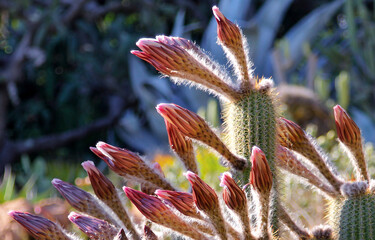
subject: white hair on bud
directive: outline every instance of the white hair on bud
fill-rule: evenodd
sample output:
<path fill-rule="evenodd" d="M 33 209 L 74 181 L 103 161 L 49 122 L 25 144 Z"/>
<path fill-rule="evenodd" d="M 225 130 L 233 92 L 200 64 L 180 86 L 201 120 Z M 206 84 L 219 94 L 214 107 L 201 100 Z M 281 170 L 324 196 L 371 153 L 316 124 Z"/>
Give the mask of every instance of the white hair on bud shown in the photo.
<path fill-rule="evenodd" d="M 234 90 L 236 90 L 237 86 L 233 84 L 231 79 L 225 69 L 225 67 L 214 61 L 201 49 L 196 45 L 194 44 L 195 48 L 187 49 L 184 50 L 195 60 L 205 68 L 212 74 L 216 76 L 219 80 L 226 84 Z M 230 93 L 225 92 L 220 89 L 212 84 L 211 86 L 206 86 L 198 82 L 204 82 L 204 78 L 203 80 L 197 76 L 193 74 L 178 71 L 178 77 L 174 76 L 169 77 L 177 84 L 183 84 L 196 87 L 199 89 L 206 91 L 218 97 L 222 100 L 230 100 L 231 98 Z"/>
<path fill-rule="evenodd" d="M 262 78 L 260 82 L 258 84 L 259 90 L 267 90 L 271 89 L 274 85 L 274 81 L 270 78 Z"/>
<path fill-rule="evenodd" d="M 342 185 L 340 190 L 341 190 L 342 195 L 348 198 L 357 196 L 365 194 L 369 186 L 367 182 L 363 181 L 359 181 L 361 182 L 351 182 L 345 183 Z"/>

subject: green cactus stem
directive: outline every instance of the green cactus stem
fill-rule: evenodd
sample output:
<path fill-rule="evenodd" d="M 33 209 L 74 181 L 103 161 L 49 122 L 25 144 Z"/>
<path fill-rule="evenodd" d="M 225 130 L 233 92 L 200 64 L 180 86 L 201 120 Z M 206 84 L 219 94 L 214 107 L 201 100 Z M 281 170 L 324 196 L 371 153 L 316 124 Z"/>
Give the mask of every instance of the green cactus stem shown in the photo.
<path fill-rule="evenodd" d="M 224 113 L 226 141 L 231 150 L 235 153 L 245 158 L 249 163 L 247 168 L 243 171 L 234 171 L 233 175 L 242 187 L 249 182 L 249 176 L 251 168 L 250 160 L 251 150 L 253 146 L 258 146 L 265 154 L 273 175 L 273 183 L 270 201 L 270 222 L 274 232 L 278 230 L 278 219 L 277 208 L 279 199 L 278 194 L 278 187 L 277 172 L 275 163 L 276 133 L 276 118 L 277 114 L 275 109 L 274 96 L 269 88 L 261 90 L 255 89 L 246 94 L 239 100 L 235 102 L 225 103 L 224 108 Z"/>
<path fill-rule="evenodd" d="M 330 214 L 329 218 L 333 229 L 334 239 L 343 240 L 350 239 L 354 240 L 367 239 L 374 239 L 375 233 L 375 195 L 372 193 L 367 193 L 363 195 L 346 198 L 341 198 L 333 200 L 330 205 Z"/>

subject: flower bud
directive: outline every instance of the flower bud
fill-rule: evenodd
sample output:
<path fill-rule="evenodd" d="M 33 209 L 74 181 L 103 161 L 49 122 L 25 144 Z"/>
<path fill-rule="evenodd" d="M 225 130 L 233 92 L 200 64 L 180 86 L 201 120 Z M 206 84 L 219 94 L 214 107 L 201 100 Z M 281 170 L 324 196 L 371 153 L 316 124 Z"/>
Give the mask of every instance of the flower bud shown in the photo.
<path fill-rule="evenodd" d="M 85 169 L 89 177 L 91 185 L 95 193 L 98 198 L 104 201 L 107 201 L 113 199 L 117 193 L 115 187 L 111 181 L 101 172 L 96 168 L 94 163 L 91 161 L 86 161 L 82 163 L 83 168 Z"/>
<path fill-rule="evenodd" d="M 350 117 L 346 112 L 340 105 L 336 105 L 334 108 L 334 113 L 337 132 L 338 137 L 342 143 L 343 142 L 346 145 L 362 145 L 361 134 L 359 127 L 356 124 Z"/>
<path fill-rule="evenodd" d="M 114 226 L 103 220 L 89 216 L 84 215 L 73 212 L 71 212 L 68 217 L 71 222 L 73 223 L 83 232 L 91 239 L 95 240 L 108 239 L 112 239 L 117 235 L 118 231 L 118 229 Z"/>
<path fill-rule="evenodd" d="M 120 229 L 116 236 L 112 239 L 115 240 L 128 240 L 128 237 L 127 239 L 126 234 L 124 230 L 125 229 Z"/>
<path fill-rule="evenodd" d="M 198 173 L 198 169 L 197 164 L 195 157 L 193 145 L 191 139 L 190 139 L 186 137 L 181 133 L 179 131 L 173 124 L 166 120 L 165 121 L 170 146 L 172 149 L 179 157 L 185 166 L 187 170 L 197 173 Z"/>
<path fill-rule="evenodd" d="M 243 190 L 239 187 L 229 173 L 225 172 L 227 173 L 222 174 L 220 186 L 224 187 L 223 192 L 223 199 L 226 205 L 231 209 L 237 212 L 242 211 L 247 211 L 246 207 L 247 203 L 247 199 L 245 194 Z"/>
<path fill-rule="evenodd" d="M 73 185 L 56 178 L 51 181 L 53 185 L 68 202 L 72 207 L 81 212 L 83 212 L 93 216 L 104 220 L 109 222 L 113 222 L 112 218 L 102 207 L 94 196 L 87 192 Z"/>
<path fill-rule="evenodd" d="M 158 240 L 158 238 L 155 234 L 151 229 L 151 228 L 146 225 L 144 227 L 144 240 Z"/>
<path fill-rule="evenodd" d="M 251 72 L 250 68 L 252 65 L 248 58 L 247 51 L 247 42 L 245 38 L 244 38 L 240 29 L 237 25 L 227 19 L 220 11 L 218 7 L 214 6 L 212 9 L 217 23 L 217 30 L 218 40 L 227 54 L 233 65 L 235 72 L 241 83 L 243 89 L 250 90 L 248 89 L 255 83 L 251 82 L 250 76 Z"/>
<path fill-rule="evenodd" d="M 95 148 L 90 148 L 90 150 L 107 163 L 110 169 L 119 175 L 125 177 L 125 178 L 134 180 L 140 183 L 148 182 L 158 188 L 174 190 L 174 187 L 162 176 L 148 165 L 144 161 L 139 155 L 128 150 L 113 146 L 109 144 L 102 142 L 98 142 Z"/>
<path fill-rule="evenodd" d="M 51 240 L 55 239 L 68 240 L 72 240 L 72 238 L 67 235 L 60 226 L 49 220 L 43 217 L 37 216 L 29 213 L 16 211 L 11 211 L 7 214 L 11 217 L 25 228 L 26 228 L 31 235 L 37 239 L 42 239 Z"/>
<path fill-rule="evenodd" d="M 211 61 L 209 57 L 190 41 L 186 39 L 178 37 L 157 36 L 156 39 L 146 38 L 141 39 L 135 44 L 143 51 L 131 51 L 131 53 L 154 66 L 159 71 L 164 74 L 174 78 L 178 81 L 185 81 L 202 86 L 223 96 L 229 99 L 236 99 L 238 94 L 234 88 L 230 84 L 230 80 L 226 73 L 221 71 L 222 67 Z"/>
<path fill-rule="evenodd" d="M 337 104 L 334 108 L 334 113 L 336 125 L 337 133 L 338 137 L 342 143 L 345 147 L 344 148 L 349 151 L 349 156 L 353 164 L 354 164 L 357 176 L 357 180 L 369 181 L 370 177 L 368 173 L 367 164 L 364 154 L 362 144 L 361 132 L 359 128 L 342 107 Z"/>
<path fill-rule="evenodd" d="M 199 209 L 205 211 L 211 211 L 215 209 L 219 208 L 219 203 L 218 198 L 214 190 L 206 183 L 196 174 L 192 172 L 189 171 L 184 174 L 185 176 L 191 184 L 193 193 L 193 198 L 195 203 L 198 208 Z"/>
<path fill-rule="evenodd" d="M 124 187 L 123 189 L 126 195 L 129 199 L 145 217 L 152 221 L 156 223 L 172 229 L 183 234 L 188 236 L 194 239 L 206 239 L 203 235 L 189 225 L 176 215 L 159 199 L 128 187 Z"/>
<path fill-rule="evenodd" d="M 186 109 L 174 104 L 160 103 L 156 108 L 159 113 L 163 116 L 163 118 L 177 128 L 179 132 L 186 136 L 200 141 L 211 147 L 219 153 L 226 159 L 228 164 L 241 171 L 246 165 L 246 160 L 243 159 L 233 154 L 213 131 L 205 121 L 205 120 L 198 115 Z"/>
<path fill-rule="evenodd" d="M 261 149 L 256 146 L 253 146 L 252 151 L 252 153 L 250 159 L 252 164 L 252 168 L 250 174 L 250 183 L 254 188 L 256 190 L 260 193 L 263 194 L 267 194 L 271 191 L 272 183 L 272 174 L 265 155 Z"/>
<path fill-rule="evenodd" d="M 198 216 L 196 208 L 194 204 L 194 201 L 193 196 L 189 193 L 173 191 L 165 190 L 161 190 L 159 189 L 155 191 L 155 194 L 160 198 L 169 203 L 177 209 L 178 211 L 187 216 L 196 217 Z"/>

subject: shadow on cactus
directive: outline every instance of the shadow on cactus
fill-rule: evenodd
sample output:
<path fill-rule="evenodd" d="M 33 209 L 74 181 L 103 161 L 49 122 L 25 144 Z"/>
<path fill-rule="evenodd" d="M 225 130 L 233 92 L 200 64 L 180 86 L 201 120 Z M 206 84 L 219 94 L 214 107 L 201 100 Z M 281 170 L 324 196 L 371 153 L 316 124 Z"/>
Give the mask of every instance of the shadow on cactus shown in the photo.
<path fill-rule="evenodd" d="M 141 232 L 139 223 L 135 224 L 124 207 L 122 196 L 112 183 L 89 160 L 82 164 L 88 174 L 96 196 L 55 178 L 52 183 L 69 203 L 80 213 L 72 212 L 68 218 L 91 239 L 161 239 L 167 236 L 184 236 L 193 239 L 278 239 L 283 237 L 283 233 L 288 227 L 300 239 L 375 239 L 375 201 L 373 181 L 369 177 L 362 147 L 361 132 L 354 122 L 339 105 L 334 108 L 337 131 L 340 143 L 350 156 L 357 172 L 356 181 L 344 181 L 335 171 L 327 156 L 321 152 L 312 139 L 296 124 L 278 116 L 272 80 L 253 76 L 248 54 L 247 43 L 238 27 L 223 16 L 216 6 L 212 9 L 218 24 L 218 42 L 225 51 L 237 81 L 232 81 L 229 75 L 192 42 L 183 38 L 159 36 L 154 39 L 140 39 L 136 44 L 142 51 L 131 51 L 135 55 L 150 63 L 158 70 L 178 83 L 190 84 L 211 92 L 220 99 L 224 109 L 225 139 L 220 138 L 204 119 L 192 112 L 174 104 L 158 104 L 157 110 L 165 120 L 171 147 L 186 167 L 185 175 L 191 186 L 192 193 L 182 192 L 166 179 L 158 164 L 151 165 L 136 153 L 101 142 L 90 150 L 107 163 L 110 169 L 127 180 L 138 183 L 141 191 L 123 186 L 126 196 L 148 220 Z M 329 222 L 310 230 L 298 225 L 289 215 L 279 198 L 281 173 L 293 174 L 305 179 L 330 201 Z M 222 197 L 200 178 L 194 150 L 193 142 L 203 143 L 222 156 L 222 163 L 230 169 L 221 175 Z M 56 224 L 46 219 L 26 213 L 11 211 L 10 215 L 38 239 L 77 239 Z"/>

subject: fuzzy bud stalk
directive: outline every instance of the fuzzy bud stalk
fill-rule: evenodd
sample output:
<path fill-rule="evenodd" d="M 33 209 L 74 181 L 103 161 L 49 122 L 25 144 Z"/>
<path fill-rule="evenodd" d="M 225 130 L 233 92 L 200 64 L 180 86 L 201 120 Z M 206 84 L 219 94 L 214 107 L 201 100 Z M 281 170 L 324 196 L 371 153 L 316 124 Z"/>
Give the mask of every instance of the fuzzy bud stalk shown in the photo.
<path fill-rule="evenodd" d="M 276 149 L 276 162 L 277 166 L 291 173 L 307 180 L 308 182 L 324 192 L 328 195 L 332 197 L 337 197 L 338 193 L 329 185 L 325 183 L 307 168 L 302 162 L 298 160 L 294 153 L 290 150 L 280 145 Z"/>

